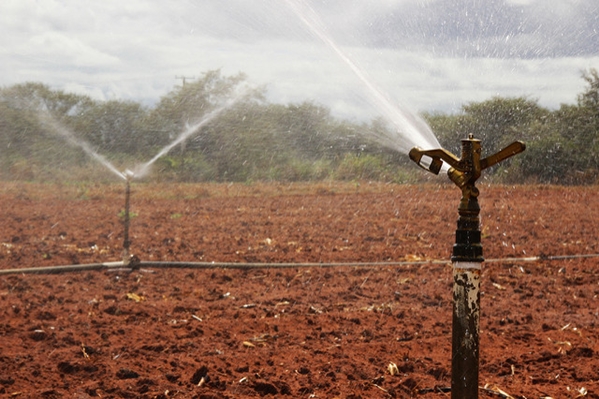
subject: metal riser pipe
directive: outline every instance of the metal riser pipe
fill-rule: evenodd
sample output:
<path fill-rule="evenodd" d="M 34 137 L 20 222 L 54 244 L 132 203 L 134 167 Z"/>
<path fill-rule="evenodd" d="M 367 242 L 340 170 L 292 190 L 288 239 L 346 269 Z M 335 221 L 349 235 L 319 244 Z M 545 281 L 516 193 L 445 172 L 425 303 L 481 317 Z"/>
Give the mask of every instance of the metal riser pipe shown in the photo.
<path fill-rule="evenodd" d="M 477 262 L 455 262 L 453 276 L 454 281 L 453 292 L 452 347 L 452 398 L 468 399 L 478 397 L 479 363 L 479 332 L 480 310 L 480 280 L 481 264 Z"/>

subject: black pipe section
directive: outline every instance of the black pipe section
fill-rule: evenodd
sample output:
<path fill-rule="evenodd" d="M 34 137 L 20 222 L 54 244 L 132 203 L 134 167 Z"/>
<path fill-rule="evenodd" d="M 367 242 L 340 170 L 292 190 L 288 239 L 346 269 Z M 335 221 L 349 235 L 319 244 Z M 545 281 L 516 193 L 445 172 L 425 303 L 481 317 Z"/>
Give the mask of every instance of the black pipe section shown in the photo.
<path fill-rule="evenodd" d="M 440 260 L 430 260 L 426 261 L 415 261 L 356 263 L 250 263 L 228 262 L 174 262 L 152 261 L 141 261 L 135 264 L 135 269 L 139 268 L 148 269 L 152 268 L 161 269 L 176 268 L 199 269 L 228 269 L 293 268 L 316 267 L 324 268 L 345 267 L 401 266 L 422 265 L 449 265 L 450 261 Z M 64 265 L 24 268 L 0 269 L 0 275 L 25 274 L 57 274 L 70 272 L 89 271 L 116 270 L 122 269 L 133 270 L 132 266 L 121 261 L 113 262 L 72 265 Z M 484 263 L 507 263 L 549 261 L 576 259 L 599 258 L 599 254 L 580 254 L 576 255 L 567 255 L 549 256 L 545 255 L 519 258 L 486 259 Z"/>
<path fill-rule="evenodd" d="M 57 274 L 69 272 L 113 270 L 127 270 L 131 271 L 143 268 L 144 269 L 249 269 L 253 268 L 257 269 L 262 268 L 302 268 L 306 267 L 325 268 L 344 267 L 400 266 L 434 264 L 449 264 L 445 261 L 429 260 L 431 261 L 419 261 L 415 262 L 409 261 L 402 262 L 342 263 L 251 263 L 229 262 L 168 262 L 160 261 L 114 262 L 98 263 L 75 265 L 67 265 L 25 268 L 4 269 L 0 269 L 0 276 L 4 275 L 19 274 Z"/>

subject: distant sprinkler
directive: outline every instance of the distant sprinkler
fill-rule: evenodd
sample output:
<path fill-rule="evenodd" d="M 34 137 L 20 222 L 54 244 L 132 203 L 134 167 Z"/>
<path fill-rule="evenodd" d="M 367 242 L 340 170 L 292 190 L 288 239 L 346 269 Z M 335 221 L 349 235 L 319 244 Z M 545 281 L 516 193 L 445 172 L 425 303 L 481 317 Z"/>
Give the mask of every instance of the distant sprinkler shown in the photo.
<path fill-rule="evenodd" d="M 525 144 L 517 141 L 493 155 L 481 159 L 482 144 L 470 134 L 468 138 L 462 140 L 462 154 L 460 159 L 445 149 L 422 150 L 416 147 L 409 152 L 409 157 L 421 167 L 435 174 L 441 171 L 444 161 L 451 166 L 447 171 L 449 179 L 462 190 L 462 196 L 458 210 L 459 216 L 457 223 L 456 240 L 452 253 L 453 275 L 454 280 L 453 293 L 452 351 L 452 376 L 451 399 L 478 399 L 479 351 L 480 285 L 481 265 L 483 261 L 479 215 L 480 209 L 478 202 L 479 190 L 474 185 L 483 170 L 525 150 Z"/>
<path fill-rule="evenodd" d="M 123 173 L 123 175 L 127 181 L 128 181 L 132 180 L 135 176 L 135 173 L 129 169 L 126 169 Z"/>

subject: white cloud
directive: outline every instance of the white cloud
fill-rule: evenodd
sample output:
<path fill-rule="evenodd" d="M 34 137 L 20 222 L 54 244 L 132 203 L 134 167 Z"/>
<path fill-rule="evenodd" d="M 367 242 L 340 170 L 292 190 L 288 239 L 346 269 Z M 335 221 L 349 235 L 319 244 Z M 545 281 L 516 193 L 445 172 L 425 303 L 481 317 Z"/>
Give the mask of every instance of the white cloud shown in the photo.
<path fill-rule="evenodd" d="M 45 33 L 33 36 L 27 43 L 25 55 L 34 56 L 44 59 L 51 63 L 64 65 L 66 69 L 77 68 L 85 68 L 89 67 L 98 68 L 105 68 L 117 66 L 119 63 L 119 58 L 94 48 L 75 37 L 57 32 L 50 31 Z"/>

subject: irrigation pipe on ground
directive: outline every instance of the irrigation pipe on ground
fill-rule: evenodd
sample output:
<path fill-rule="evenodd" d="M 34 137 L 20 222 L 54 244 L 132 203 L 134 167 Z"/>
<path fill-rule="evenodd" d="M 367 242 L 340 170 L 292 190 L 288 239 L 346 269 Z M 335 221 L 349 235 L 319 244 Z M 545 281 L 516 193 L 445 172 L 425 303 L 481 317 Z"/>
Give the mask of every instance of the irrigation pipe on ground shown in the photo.
<path fill-rule="evenodd" d="M 229 262 L 177 262 L 145 261 L 126 263 L 122 261 L 74 265 L 5 269 L 0 270 L 0 275 L 21 274 L 56 274 L 68 272 L 114 270 L 133 270 L 141 268 L 156 268 L 160 269 L 169 268 L 200 269 L 245 269 L 268 268 L 295 268 L 312 267 L 329 268 L 346 266 L 353 267 L 392 266 L 400 266 L 434 264 L 450 264 L 450 260 L 425 260 L 420 261 L 376 262 L 318 263 L 251 263 Z M 527 262 L 591 258 L 599 257 L 599 254 L 581 254 L 577 255 L 539 256 L 530 257 L 491 259 L 485 260 L 486 263 Z"/>

